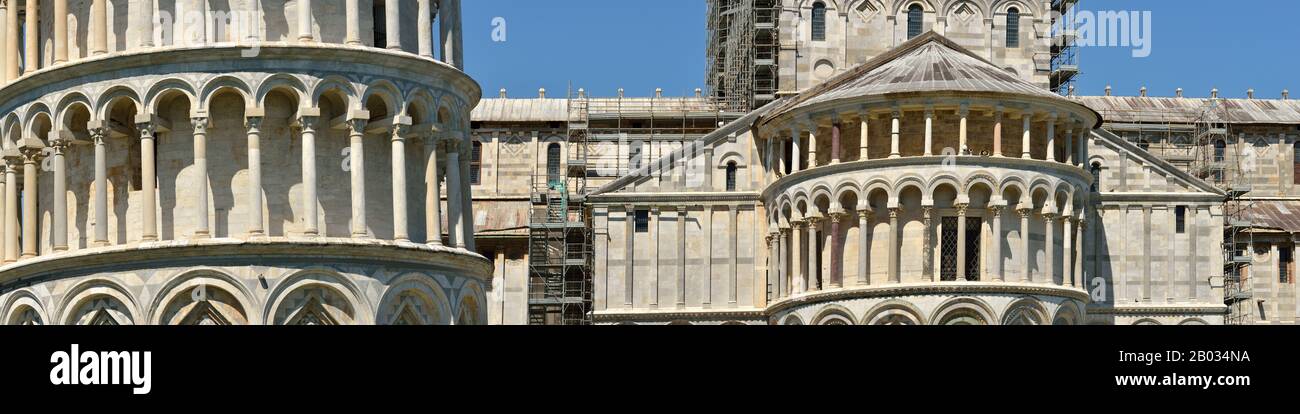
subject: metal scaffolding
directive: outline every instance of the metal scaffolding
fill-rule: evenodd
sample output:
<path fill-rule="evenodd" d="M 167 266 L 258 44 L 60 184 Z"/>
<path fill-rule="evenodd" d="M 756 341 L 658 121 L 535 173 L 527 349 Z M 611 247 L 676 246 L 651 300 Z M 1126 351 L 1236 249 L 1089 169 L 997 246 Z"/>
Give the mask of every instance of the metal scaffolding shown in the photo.
<path fill-rule="evenodd" d="M 1191 169 L 1192 173 L 1224 190 L 1226 197 L 1223 208 L 1224 222 L 1222 251 L 1224 259 L 1223 272 L 1224 299 L 1228 309 L 1224 324 L 1241 325 L 1253 323 L 1252 292 L 1249 276 L 1254 244 L 1250 211 L 1253 204 L 1244 197 L 1251 191 L 1250 178 L 1244 174 L 1241 142 L 1235 142 L 1229 147 L 1230 129 L 1228 109 L 1221 98 L 1213 97 L 1206 101 L 1195 123 L 1195 141 L 1198 152 Z"/>
<path fill-rule="evenodd" d="M 587 192 L 587 172 L 590 149 L 588 143 L 589 102 L 585 96 L 568 99 L 568 120 L 567 151 L 560 149 L 554 155 L 547 146 L 547 167 L 545 175 L 533 176 L 529 229 L 529 293 L 528 324 L 533 325 L 590 325 L 593 321 L 592 291 L 593 287 L 592 272 L 594 265 L 593 230 L 590 210 L 583 202 Z"/>
<path fill-rule="evenodd" d="M 778 0 L 707 0 L 708 12 L 708 32 L 706 78 L 709 94 L 718 99 L 725 111 L 748 112 L 776 99 L 777 83 L 779 44 L 778 22 L 780 9 Z"/>
<path fill-rule="evenodd" d="M 1051 83 L 1051 89 L 1062 96 L 1067 95 L 1079 72 L 1077 52 L 1077 35 L 1074 9 L 1079 0 L 1052 0 L 1052 20 L 1051 28 L 1052 42 L 1050 51 Z"/>

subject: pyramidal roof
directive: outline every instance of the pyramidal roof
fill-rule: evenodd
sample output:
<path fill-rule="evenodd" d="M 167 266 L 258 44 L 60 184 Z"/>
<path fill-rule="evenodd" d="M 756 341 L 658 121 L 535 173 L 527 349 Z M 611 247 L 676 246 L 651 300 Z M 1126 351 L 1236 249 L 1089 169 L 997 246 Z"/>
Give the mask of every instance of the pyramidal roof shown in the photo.
<path fill-rule="evenodd" d="M 849 98 L 899 93 L 936 92 L 987 93 L 1029 96 L 1077 104 L 994 65 L 936 32 L 927 32 L 849 71 L 794 96 L 773 111 L 774 115 L 827 102 Z"/>

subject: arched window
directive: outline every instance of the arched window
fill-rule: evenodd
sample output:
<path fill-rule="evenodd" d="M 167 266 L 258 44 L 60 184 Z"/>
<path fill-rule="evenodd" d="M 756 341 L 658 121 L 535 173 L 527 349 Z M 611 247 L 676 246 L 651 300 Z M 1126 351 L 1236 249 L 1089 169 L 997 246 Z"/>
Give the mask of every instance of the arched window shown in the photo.
<path fill-rule="evenodd" d="M 1019 48 L 1020 44 L 1020 12 L 1017 8 L 1013 7 L 1008 9 L 1007 13 L 1006 34 L 1006 48 Z"/>
<path fill-rule="evenodd" d="M 1101 164 L 1098 162 L 1094 162 L 1091 166 L 1090 171 L 1092 175 L 1093 181 L 1091 188 L 1091 192 L 1099 192 L 1101 175 Z"/>
<path fill-rule="evenodd" d="M 920 35 L 923 29 L 923 23 L 924 15 L 922 6 L 918 4 L 912 4 L 908 10 L 908 38 L 910 39 Z"/>
<path fill-rule="evenodd" d="M 1226 142 L 1222 140 L 1216 140 L 1214 144 L 1214 162 L 1224 162 L 1226 149 Z"/>
<path fill-rule="evenodd" d="M 552 185 L 558 183 L 560 180 L 560 164 L 561 148 L 559 143 L 552 143 L 547 148 L 547 164 L 546 166 L 548 185 Z"/>
<path fill-rule="evenodd" d="M 726 191 L 736 191 L 737 181 L 737 164 L 733 161 L 727 164 L 726 171 Z"/>
<path fill-rule="evenodd" d="M 482 146 L 481 142 L 473 140 L 470 157 L 470 177 L 471 185 L 480 185 L 481 183 Z"/>
<path fill-rule="evenodd" d="M 826 36 L 826 7 L 824 3 L 819 1 L 813 4 L 812 8 L 811 25 L 811 35 L 813 41 L 824 41 Z"/>

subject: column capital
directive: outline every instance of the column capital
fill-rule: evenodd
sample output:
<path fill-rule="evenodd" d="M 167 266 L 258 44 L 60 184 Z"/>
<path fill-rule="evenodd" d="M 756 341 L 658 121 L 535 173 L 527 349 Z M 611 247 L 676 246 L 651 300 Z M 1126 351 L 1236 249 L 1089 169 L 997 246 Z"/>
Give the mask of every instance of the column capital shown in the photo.
<path fill-rule="evenodd" d="M 958 203 L 953 206 L 957 209 L 959 217 L 960 216 L 965 216 L 967 215 L 967 211 L 969 207 L 969 203 Z"/>
<path fill-rule="evenodd" d="M 210 125 L 210 119 L 206 116 L 195 116 L 190 118 L 191 125 L 195 134 L 206 134 L 208 129 Z"/>
<path fill-rule="evenodd" d="M 805 218 L 805 220 L 808 226 L 815 226 L 819 224 L 820 222 L 824 221 L 824 218 L 819 216 L 812 216 Z"/>
<path fill-rule="evenodd" d="M 354 118 L 350 119 L 347 119 L 344 123 L 348 130 L 350 134 L 355 135 L 360 135 L 364 134 L 366 127 L 368 123 L 368 120 L 364 118 Z"/>
<path fill-rule="evenodd" d="M 412 129 L 412 126 L 407 124 L 398 123 L 393 125 L 392 130 L 392 134 L 390 139 L 393 141 L 404 141 Z"/>
<path fill-rule="evenodd" d="M 901 207 L 891 207 L 893 208 L 889 208 L 889 216 L 891 219 L 895 219 L 899 217 L 901 215 L 902 209 Z"/>
<path fill-rule="evenodd" d="M 1031 216 L 1033 211 L 1032 207 L 1026 206 L 1018 206 L 1015 210 L 1021 218 L 1027 218 Z"/>
<path fill-rule="evenodd" d="M 1050 211 L 1046 211 L 1041 214 L 1041 216 L 1043 216 L 1045 220 L 1050 221 L 1054 220 L 1054 219 L 1058 218 L 1058 214 L 1054 212 Z"/>
<path fill-rule="evenodd" d="M 829 214 L 831 223 L 838 223 L 842 221 L 850 215 L 845 211 L 837 211 Z"/>
<path fill-rule="evenodd" d="M 62 155 L 72 144 L 72 140 L 65 138 L 56 138 L 49 141 L 49 147 L 53 149 L 56 154 Z"/>
<path fill-rule="evenodd" d="M 301 115 L 298 119 L 298 125 L 301 130 L 308 132 L 315 132 L 316 125 L 320 117 L 315 115 Z"/>
<path fill-rule="evenodd" d="M 265 117 L 259 116 L 247 116 L 245 119 L 245 126 L 251 130 L 248 132 L 255 133 L 260 132 L 260 127 Z"/>
<path fill-rule="evenodd" d="M 22 163 L 26 164 L 39 162 L 41 160 L 45 158 L 44 153 L 45 145 L 38 143 L 26 143 L 19 147 L 18 150 L 22 157 Z"/>

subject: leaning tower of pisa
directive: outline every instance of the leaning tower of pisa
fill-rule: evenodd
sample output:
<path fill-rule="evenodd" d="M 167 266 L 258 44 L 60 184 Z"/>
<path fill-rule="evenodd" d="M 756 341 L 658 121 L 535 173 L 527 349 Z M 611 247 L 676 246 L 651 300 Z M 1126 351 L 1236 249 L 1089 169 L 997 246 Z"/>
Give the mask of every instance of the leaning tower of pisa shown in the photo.
<path fill-rule="evenodd" d="M 0 135 L 3 139 L 0 221 L 0 324 L 485 324 L 485 293 L 490 286 L 491 263 L 473 252 L 473 217 L 468 188 L 468 115 L 481 96 L 480 86 L 462 71 L 460 0 L 0 0 Z"/>

